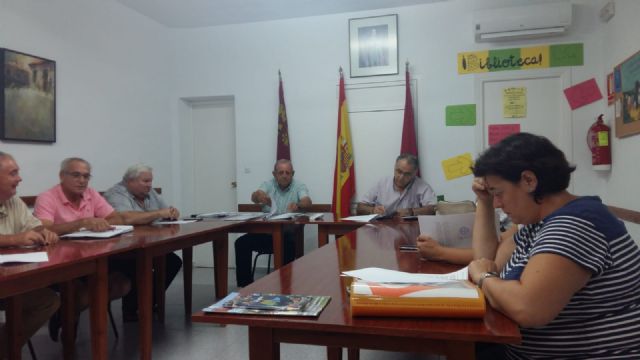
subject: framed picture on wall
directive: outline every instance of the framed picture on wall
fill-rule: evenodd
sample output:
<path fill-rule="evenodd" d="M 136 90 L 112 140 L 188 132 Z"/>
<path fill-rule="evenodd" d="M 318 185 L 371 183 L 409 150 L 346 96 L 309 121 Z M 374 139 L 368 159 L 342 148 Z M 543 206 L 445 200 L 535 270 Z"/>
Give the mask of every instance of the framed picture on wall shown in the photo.
<path fill-rule="evenodd" d="M 398 49 L 397 26 L 397 14 L 373 17 L 349 19 L 350 73 L 350 77 L 357 77 L 383 75 L 398 74 Z"/>
<path fill-rule="evenodd" d="M 0 49 L 0 63 L 4 67 L 0 75 L 0 87 L 3 93 L 0 99 L 0 138 L 4 140 L 43 142 L 51 143 L 56 141 L 56 65 L 54 61 L 31 55 L 7 49 Z"/>
<path fill-rule="evenodd" d="M 639 51 L 614 68 L 613 77 L 615 96 L 614 104 L 615 110 L 615 135 L 619 138 L 640 133 L 640 51 Z"/>

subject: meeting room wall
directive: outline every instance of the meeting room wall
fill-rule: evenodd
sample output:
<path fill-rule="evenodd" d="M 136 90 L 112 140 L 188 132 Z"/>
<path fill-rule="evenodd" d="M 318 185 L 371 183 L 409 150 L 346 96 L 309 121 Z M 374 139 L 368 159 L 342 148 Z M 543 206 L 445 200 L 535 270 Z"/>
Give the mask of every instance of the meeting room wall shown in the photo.
<path fill-rule="evenodd" d="M 380 99 L 362 97 L 349 97 L 349 89 L 356 85 L 373 82 L 395 82 L 404 80 L 403 64 L 406 59 L 411 62 L 411 74 L 417 85 L 413 101 L 417 110 L 418 142 L 423 175 L 436 191 L 452 200 L 470 199 L 474 197 L 469 189 L 470 177 L 446 181 L 441 166 L 441 160 L 468 152 L 475 156 L 475 127 L 446 127 L 444 117 L 445 105 L 474 103 L 474 75 L 457 75 L 456 56 L 458 52 L 486 49 L 521 47 L 543 44 L 579 42 L 585 45 L 585 65 L 571 68 L 571 83 L 575 84 L 593 77 L 605 89 L 602 53 L 602 32 L 604 28 L 596 16 L 604 2 L 586 0 L 574 1 L 574 24 L 568 35 L 562 37 L 497 44 L 475 44 L 472 28 L 472 12 L 475 5 L 489 6 L 523 2 L 490 1 L 474 2 L 459 0 L 431 4 L 372 11 L 196 29 L 175 29 L 170 32 L 174 81 L 172 99 L 202 96 L 233 96 L 235 100 L 237 178 L 239 202 L 247 202 L 251 193 L 270 173 L 275 157 L 276 139 L 278 68 L 283 73 L 292 155 L 298 177 L 308 184 L 316 203 L 328 203 L 331 199 L 336 135 L 338 66 L 344 67 L 349 108 L 375 107 Z M 361 78 L 349 78 L 348 19 L 398 13 L 400 74 L 395 75 Z M 597 114 L 606 110 L 605 102 L 601 101 L 578 110 L 572 115 L 573 141 L 573 158 L 579 169 L 573 187 L 578 193 L 607 195 L 610 177 L 595 174 L 590 168 L 590 155 L 583 140 L 588 126 Z M 382 137 L 376 134 L 399 134 L 396 122 L 390 125 L 380 122 L 380 126 L 390 126 L 382 131 L 378 128 L 360 136 L 379 136 L 371 141 L 394 156 L 398 151 L 399 140 Z M 384 158 L 369 169 L 359 169 L 356 177 L 370 178 L 381 169 L 391 176 L 392 164 Z M 355 149 L 356 164 L 363 153 L 380 149 Z M 177 120 L 177 104 L 171 112 Z M 360 195 L 367 190 L 359 188 Z"/>
<path fill-rule="evenodd" d="M 14 50 L 39 56 L 56 61 L 57 141 L 52 144 L 21 143 L 1 141 L 0 149 L 14 154 L 20 164 L 23 181 L 18 190 L 20 195 L 35 195 L 58 182 L 59 161 L 68 156 L 80 156 L 93 163 L 92 185 L 99 190 L 105 190 L 119 180 L 127 166 L 137 162 L 145 162 L 155 168 L 155 185 L 171 189 L 172 185 L 171 137 L 169 132 L 167 59 L 166 28 L 116 2 L 106 1 L 62 0 L 51 1 L 29 0 L 9 0 L 0 2 L 0 46 Z M 166 197 L 171 201 L 171 191 L 165 191 Z"/>

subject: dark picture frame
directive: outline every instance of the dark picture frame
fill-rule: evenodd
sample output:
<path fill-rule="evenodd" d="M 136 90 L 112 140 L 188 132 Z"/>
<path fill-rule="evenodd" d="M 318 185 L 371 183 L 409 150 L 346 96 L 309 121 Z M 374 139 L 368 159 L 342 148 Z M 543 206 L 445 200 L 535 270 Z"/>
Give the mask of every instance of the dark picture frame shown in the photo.
<path fill-rule="evenodd" d="M 350 77 L 357 77 L 398 74 L 398 27 L 397 14 L 362 18 L 349 19 Z"/>
<path fill-rule="evenodd" d="M 0 63 L 4 69 L 0 74 L 0 86 L 2 93 L 0 100 L 0 139 L 4 140 L 52 143 L 56 141 L 56 61 L 0 47 Z"/>

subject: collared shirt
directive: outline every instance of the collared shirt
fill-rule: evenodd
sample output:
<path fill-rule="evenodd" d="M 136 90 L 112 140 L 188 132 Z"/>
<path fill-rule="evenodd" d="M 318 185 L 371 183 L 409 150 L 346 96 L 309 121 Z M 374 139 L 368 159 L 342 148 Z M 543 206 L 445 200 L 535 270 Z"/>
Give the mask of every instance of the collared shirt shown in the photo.
<path fill-rule="evenodd" d="M 293 179 L 290 185 L 283 190 L 280 188 L 275 179 L 271 179 L 262 183 L 258 189 L 265 192 L 271 199 L 272 205 L 275 204 L 276 210 L 273 214 L 281 214 L 287 212 L 287 206 L 291 203 L 298 203 L 303 197 L 309 197 L 309 193 L 306 185 Z M 263 206 L 263 212 L 272 212 L 271 206 Z"/>
<path fill-rule="evenodd" d="M 151 189 L 150 193 L 146 195 L 142 204 L 137 201 L 134 195 L 129 192 L 124 182 L 121 181 L 105 192 L 104 197 L 115 210 L 120 212 L 125 211 L 153 211 L 168 208 L 167 205 L 157 192 L 153 189 Z"/>
<path fill-rule="evenodd" d="M 0 203 L 0 235 L 10 235 L 24 232 L 32 229 L 38 226 L 42 225 L 40 220 L 33 216 L 24 202 L 17 196 L 15 196 L 4 202 Z"/>
<path fill-rule="evenodd" d="M 37 197 L 34 210 L 34 215 L 39 219 L 53 221 L 54 224 L 66 223 L 85 218 L 105 218 L 115 211 L 109 204 L 98 192 L 91 188 L 86 189 L 77 208 L 67 199 L 62 189 L 60 184 L 59 184 L 42 193 Z"/>
<path fill-rule="evenodd" d="M 372 206 L 381 205 L 385 207 L 385 213 L 390 214 L 400 209 L 421 207 L 432 204 L 436 204 L 436 195 L 432 188 L 425 182 L 421 178 L 417 177 L 402 191 L 395 190 L 393 175 L 382 179 L 371 189 L 367 192 L 361 200 L 361 202 Z"/>

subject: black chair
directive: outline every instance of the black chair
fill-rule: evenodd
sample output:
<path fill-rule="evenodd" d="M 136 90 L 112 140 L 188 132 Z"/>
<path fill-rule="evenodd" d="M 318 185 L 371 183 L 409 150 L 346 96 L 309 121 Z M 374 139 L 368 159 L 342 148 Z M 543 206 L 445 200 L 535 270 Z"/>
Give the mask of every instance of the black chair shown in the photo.
<path fill-rule="evenodd" d="M 254 277 L 257 261 L 259 256 L 264 255 L 268 255 L 268 262 L 267 273 L 270 273 L 271 265 L 272 252 L 257 252 L 256 257 L 255 255 L 252 269 L 252 277 Z"/>

